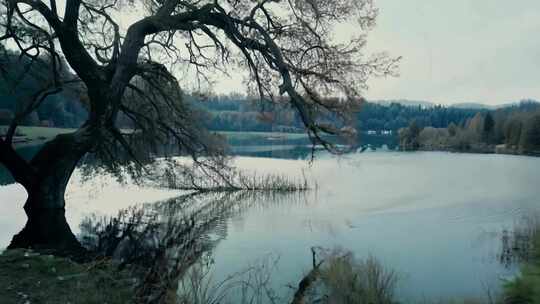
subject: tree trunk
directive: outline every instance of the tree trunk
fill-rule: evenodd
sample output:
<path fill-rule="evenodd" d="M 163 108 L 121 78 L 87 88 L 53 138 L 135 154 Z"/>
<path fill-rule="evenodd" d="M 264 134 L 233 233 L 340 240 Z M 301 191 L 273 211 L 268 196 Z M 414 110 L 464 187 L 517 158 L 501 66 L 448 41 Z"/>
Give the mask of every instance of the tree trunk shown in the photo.
<path fill-rule="evenodd" d="M 84 132 L 80 130 L 75 133 L 60 135 L 45 145 L 32 160 L 30 164 L 35 170 L 34 181 L 29 185 L 24 185 L 29 195 L 24 207 L 28 220 L 22 231 L 13 237 L 9 248 L 22 248 L 49 249 L 58 254 L 77 254 L 84 251 L 72 232 L 65 218 L 65 190 L 74 169 L 80 159 L 88 150 L 88 146 L 80 135 Z"/>
<path fill-rule="evenodd" d="M 57 184 L 50 183 L 51 189 L 34 191 L 30 192 L 24 208 L 28 218 L 27 222 L 23 230 L 13 237 L 9 248 L 20 248 L 49 249 L 59 253 L 64 253 L 66 254 L 75 253 L 83 249 L 72 232 L 65 218 L 64 197 L 54 197 L 49 191 L 64 191 L 59 189 Z"/>

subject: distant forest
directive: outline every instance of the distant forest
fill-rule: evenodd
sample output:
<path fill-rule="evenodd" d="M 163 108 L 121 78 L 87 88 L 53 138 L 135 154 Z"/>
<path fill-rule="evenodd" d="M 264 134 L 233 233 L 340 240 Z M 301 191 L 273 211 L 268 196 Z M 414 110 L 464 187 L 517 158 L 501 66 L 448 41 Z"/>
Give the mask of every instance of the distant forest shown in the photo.
<path fill-rule="evenodd" d="M 404 105 L 397 102 L 364 102 L 356 114 L 358 129 L 362 132 L 374 131 L 379 133 L 385 131 L 391 131 L 396 135 L 398 130 L 408 127 L 413 120 L 420 129 L 427 127 L 440 128 L 446 128 L 451 124 L 463 127 L 467 125 L 470 120 L 478 114 L 495 113 L 528 112 L 536 110 L 540 104 L 533 100 L 522 100 L 521 102 L 495 110 L 490 110 L 486 108 L 460 108 L 437 105 L 428 106 L 424 103 L 417 105 Z M 245 97 L 238 95 L 230 95 L 228 96 L 216 96 L 208 98 L 201 102 L 192 103 L 208 113 L 207 127 L 212 130 L 241 131 L 265 131 L 302 132 L 302 124 L 299 117 L 292 109 L 252 102 Z M 501 114 L 494 114 L 497 118 Z"/>
<path fill-rule="evenodd" d="M 405 105 L 399 101 L 364 102 L 356 114 L 358 130 L 363 133 L 382 133 L 395 136 L 400 129 L 409 127 L 412 121 L 419 130 L 428 128 L 441 129 L 449 127 L 467 129 L 477 120 L 489 113 L 494 121 L 494 133 L 492 141 L 496 143 L 503 142 L 505 126 L 516 120 L 526 120 L 528 116 L 520 113 L 532 112 L 538 109 L 538 101 L 525 100 L 517 104 L 494 110 L 434 105 L 424 102 L 414 105 L 408 100 Z M 216 131 L 241 131 L 286 132 L 295 133 L 304 131 L 302 122 L 296 112 L 288 106 L 251 100 L 243 95 L 227 95 L 204 97 L 187 96 L 185 101 L 203 115 L 206 127 Z M 30 98 L 35 98 L 35 92 L 42 88 L 44 82 L 50 81 L 46 63 L 29 65 L 27 59 L 19 60 L 15 55 L 5 54 L 2 58 L 10 63 L 2 73 L 4 77 L 0 78 L 0 125 L 7 125 Z M 88 113 L 81 88 L 73 83 L 57 94 L 45 98 L 41 106 L 19 124 L 30 126 L 40 126 L 74 128 L 78 127 L 86 120 Z M 119 124 L 129 128 L 129 120 L 119 116 Z M 28 73 L 24 73 L 28 68 L 33 69 Z M 65 67 L 63 73 L 69 74 Z M 517 140 L 512 138 L 512 144 Z"/>
<path fill-rule="evenodd" d="M 45 60 L 38 60 L 32 62 L 26 58 L 20 58 L 0 48 L 2 63 L 0 73 L 0 125 L 9 124 L 16 114 L 20 112 L 31 102 L 40 98 L 39 93 L 43 91 L 45 87 L 53 81 L 50 71 L 50 67 Z M 19 124 L 30 126 L 71 127 L 78 127 L 86 120 L 88 113 L 85 105 L 81 100 L 80 86 L 77 81 L 65 86 L 61 92 L 51 95 L 44 99 L 38 109 L 23 119 Z M 66 75 L 70 78 L 76 78 L 64 68 L 60 67 L 60 73 Z"/>
<path fill-rule="evenodd" d="M 532 101 L 522 101 L 521 103 L 495 110 L 478 112 L 472 117 L 458 124 L 453 122 L 445 126 L 426 125 L 412 119 L 408 127 L 400 129 L 399 134 L 400 147 L 404 150 L 441 150 L 471 152 L 540 155 L 540 103 Z"/>

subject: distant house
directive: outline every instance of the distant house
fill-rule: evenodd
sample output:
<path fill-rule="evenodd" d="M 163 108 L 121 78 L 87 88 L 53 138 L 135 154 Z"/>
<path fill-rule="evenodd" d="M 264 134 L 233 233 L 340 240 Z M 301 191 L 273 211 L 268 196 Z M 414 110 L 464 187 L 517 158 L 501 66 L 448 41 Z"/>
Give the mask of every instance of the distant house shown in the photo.
<path fill-rule="evenodd" d="M 376 135 L 377 133 L 377 131 L 373 130 L 368 130 L 367 133 L 369 135 Z"/>
<path fill-rule="evenodd" d="M 393 134 L 392 130 L 382 130 L 381 133 L 383 135 L 391 135 Z"/>

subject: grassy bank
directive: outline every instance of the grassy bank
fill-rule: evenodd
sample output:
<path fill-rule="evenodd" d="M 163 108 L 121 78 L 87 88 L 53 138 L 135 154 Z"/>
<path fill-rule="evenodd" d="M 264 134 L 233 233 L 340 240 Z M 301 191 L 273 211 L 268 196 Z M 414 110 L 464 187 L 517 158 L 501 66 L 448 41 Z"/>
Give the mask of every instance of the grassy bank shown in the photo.
<path fill-rule="evenodd" d="M 83 264 L 77 264 L 68 259 L 38 254 L 34 252 L 23 250 L 9 250 L 0 255 L 0 303 L 5 304 L 32 303 L 48 303 L 53 304 L 80 303 L 84 304 L 97 303 L 122 304 L 130 302 L 133 292 L 134 281 L 128 273 L 119 271 L 110 263 L 106 261 L 99 261 Z"/>
<path fill-rule="evenodd" d="M 16 147 L 18 148 L 35 145 L 39 145 L 54 138 L 56 136 L 60 134 L 70 133 L 75 131 L 75 129 L 65 128 L 38 127 L 32 126 L 19 126 L 15 137 L 13 141 Z M 8 128 L 8 126 L 4 126 L 0 125 L 0 136 L 3 136 Z"/>
<path fill-rule="evenodd" d="M 45 255 L 39 255 L 31 251 L 13 250 L 0 254 L 0 304 L 29 303 L 49 303 L 53 304 L 78 303 L 86 304 L 95 303 L 133 303 L 136 282 L 127 270 L 120 271 L 110 261 L 99 261 L 83 264 L 77 264 L 67 259 Z M 416 302 L 401 301 L 394 296 L 399 275 L 392 270 L 385 267 L 372 257 L 365 260 L 355 259 L 350 253 L 340 254 L 333 253 L 324 257 L 324 263 L 319 264 L 298 285 L 299 290 L 305 284 L 300 303 L 287 298 L 281 298 L 277 303 L 367 304 L 374 303 L 387 304 L 410 303 L 435 304 L 535 304 L 540 303 L 540 267 L 538 251 L 534 257 L 522 267 L 522 275 L 515 280 L 506 284 L 503 295 L 481 299 L 428 300 Z M 185 303 L 235 303 L 224 300 L 230 296 L 234 299 L 237 292 L 247 292 L 252 297 L 266 303 L 265 298 L 273 299 L 268 269 L 268 264 L 261 268 L 252 267 L 240 277 L 229 277 L 223 282 L 206 282 L 208 273 L 204 275 L 189 272 L 180 281 L 187 284 L 186 290 L 180 289 L 178 294 L 164 302 L 174 304 Z M 217 294 L 196 293 L 207 288 Z M 216 302 L 214 296 L 223 297 L 224 302 Z M 260 293 L 261 288 L 267 288 L 271 293 Z M 540 239 L 536 238 L 535 242 L 539 245 Z M 307 278 L 311 278 L 309 284 L 305 282 Z"/>
<path fill-rule="evenodd" d="M 230 146 L 250 146 L 273 145 L 303 145 L 310 144 L 309 136 L 305 133 L 293 133 L 271 132 L 253 132 L 249 131 L 243 132 L 215 131 L 217 133 L 226 137 Z"/>
<path fill-rule="evenodd" d="M 226 136 L 230 145 L 247 145 L 270 144 L 277 144 L 281 142 L 293 142 L 310 143 L 307 134 L 303 133 L 260 132 L 249 132 L 251 131 L 241 132 L 216 131 L 216 133 Z M 60 134 L 70 133 L 75 131 L 75 129 L 65 128 L 44 127 L 30 126 L 19 126 L 14 141 L 18 147 L 30 144 L 38 144 L 51 139 Z M 0 125 L 0 136 L 3 136 L 9 126 Z"/>
<path fill-rule="evenodd" d="M 505 303 L 512 304 L 524 303 L 533 304 L 540 304 L 540 218 L 536 218 L 525 221 L 525 223 L 515 229 L 512 234 L 509 241 L 509 245 L 511 252 L 517 259 L 521 261 L 521 274 L 514 280 L 505 285 Z"/>

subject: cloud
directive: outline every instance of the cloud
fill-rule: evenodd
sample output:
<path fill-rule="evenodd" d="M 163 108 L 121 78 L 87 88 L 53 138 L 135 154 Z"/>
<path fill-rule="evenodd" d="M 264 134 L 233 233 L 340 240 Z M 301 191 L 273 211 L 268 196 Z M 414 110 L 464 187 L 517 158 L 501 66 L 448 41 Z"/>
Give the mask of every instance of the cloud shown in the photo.
<path fill-rule="evenodd" d="M 377 26 L 369 35 L 368 52 L 386 51 L 395 56 L 403 56 L 399 78 L 374 79 L 368 83 L 370 88 L 365 95 L 370 99 L 389 99 L 402 98 L 431 101 L 446 104 L 464 102 L 480 102 L 488 104 L 498 104 L 528 98 L 540 99 L 540 41 L 536 38 L 540 30 L 540 0 L 520 0 L 519 4 L 510 1 L 480 0 L 456 0 L 452 1 L 434 0 L 377 0 L 376 4 L 380 10 Z M 234 77 L 217 83 L 216 92 L 242 91 L 241 77 Z M 354 24 L 341 25 L 339 32 L 345 37 L 348 33 L 353 33 L 356 29 Z"/>
<path fill-rule="evenodd" d="M 540 42 L 533 38 L 540 30 L 540 19 L 534 12 L 540 11 L 540 2 L 524 0 L 517 5 L 507 1 L 476 0 L 472 1 L 459 0 L 453 1 L 413 0 L 407 2 L 406 6 L 401 2 L 390 0 L 379 0 L 380 16 L 377 29 L 370 35 L 370 49 L 383 48 L 404 57 L 401 67 L 401 77 L 397 79 L 384 79 L 371 81 L 367 97 L 376 99 L 391 98 L 403 98 L 429 100 L 441 103 L 451 103 L 471 101 L 495 104 L 518 100 L 525 97 L 540 98 Z"/>

